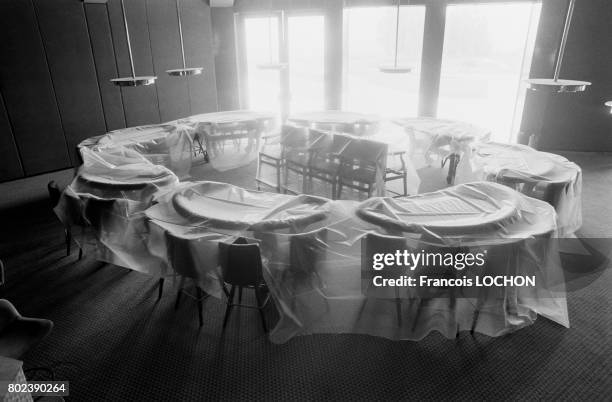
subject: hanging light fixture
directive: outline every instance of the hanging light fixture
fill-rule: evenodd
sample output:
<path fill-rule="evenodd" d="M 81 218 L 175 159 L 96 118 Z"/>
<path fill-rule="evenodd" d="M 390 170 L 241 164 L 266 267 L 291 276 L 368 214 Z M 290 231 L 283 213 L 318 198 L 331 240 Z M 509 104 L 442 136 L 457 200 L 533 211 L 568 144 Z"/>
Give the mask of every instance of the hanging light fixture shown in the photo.
<path fill-rule="evenodd" d="M 537 78 L 527 80 L 528 88 L 532 90 L 553 93 L 567 93 L 580 92 L 585 90 L 587 86 L 591 85 L 591 82 L 575 80 L 561 79 L 559 77 L 561 66 L 564 55 L 568 35 L 575 4 L 575 0 L 570 0 L 566 16 L 561 42 L 558 50 L 553 79 Z"/>
<path fill-rule="evenodd" d="M 606 101 L 604 105 L 608 108 L 610 109 L 610 113 L 612 114 L 612 101 Z"/>
<path fill-rule="evenodd" d="M 126 35 L 126 39 L 127 43 L 130 62 L 131 72 L 131 76 L 111 79 L 110 81 L 114 84 L 121 87 L 125 87 L 144 86 L 153 84 L 157 78 L 156 76 L 136 76 L 135 73 L 134 64 L 131 46 L 128 26 L 125 9 L 124 0 L 121 0 L 121 6 L 122 12 Z"/>
<path fill-rule="evenodd" d="M 180 10 L 179 0 L 175 1 L 176 6 L 176 10 L 178 22 L 180 40 L 182 61 L 182 68 L 176 69 L 172 69 L 165 71 L 171 76 L 179 76 L 177 77 L 196 75 L 202 74 L 203 70 L 203 67 L 186 67 L 184 44 L 181 19 Z"/>
<path fill-rule="evenodd" d="M 261 63 L 257 65 L 257 68 L 264 70 L 280 70 L 285 69 L 288 65 L 287 63 L 278 61 L 274 61 L 273 54 L 272 56 L 273 48 L 272 19 L 274 18 L 270 15 L 268 18 L 268 52 L 269 58 L 268 62 Z M 272 15 L 271 10 L 270 13 Z"/>
<path fill-rule="evenodd" d="M 400 1 L 402 0 L 397 0 L 396 16 L 395 39 L 395 44 L 394 63 L 391 65 L 381 65 L 379 68 L 380 71 L 384 73 L 399 74 L 406 73 L 410 73 L 412 69 L 408 66 L 398 65 L 398 55 L 399 33 L 400 9 Z"/>

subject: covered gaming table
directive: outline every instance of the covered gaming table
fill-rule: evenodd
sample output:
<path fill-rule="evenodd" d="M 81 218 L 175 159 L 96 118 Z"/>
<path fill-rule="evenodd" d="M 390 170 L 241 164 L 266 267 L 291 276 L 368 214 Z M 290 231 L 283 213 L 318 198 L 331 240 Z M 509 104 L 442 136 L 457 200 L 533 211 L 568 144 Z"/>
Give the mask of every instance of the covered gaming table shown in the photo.
<path fill-rule="evenodd" d="M 84 245 L 91 245 L 95 252 L 94 258 L 155 276 L 162 276 L 166 274 L 166 267 L 164 263 L 150 254 L 147 248 L 148 229 L 145 223 L 144 212 L 152 203 L 157 194 L 173 188 L 179 183 L 178 177 L 166 167 L 155 165 L 145 160 L 138 161 L 139 155 L 132 150 L 118 156 L 121 161 L 131 160 L 135 163 L 116 165 L 112 164 L 114 155 L 87 151 L 84 154 L 84 164 L 72 182 L 63 193 L 54 211 L 66 227 L 81 226 L 80 243 Z"/>
<path fill-rule="evenodd" d="M 223 171 L 247 165 L 256 159 L 260 148 L 262 136 L 273 129 L 276 117 L 274 113 L 245 110 L 232 110 L 219 112 L 199 114 L 178 120 L 180 123 L 190 126 L 206 144 L 209 161 L 216 170 Z"/>
<path fill-rule="evenodd" d="M 174 122 L 160 124 L 132 127 L 112 131 L 104 135 L 87 139 L 81 142 L 79 146 L 81 153 L 89 151 L 101 153 L 111 153 L 116 155 L 122 150 L 135 151 L 154 164 L 165 166 L 182 178 L 187 177 L 192 166 L 193 140 L 196 132 L 191 126 Z M 124 163 L 131 163 L 127 159 Z M 117 161 L 117 165 L 122 164 Z"/>
<path fill-rule="evenodd" d="M 198 183 L 184 183 L 175 190 L 160 197 L 157 204 L 146 210 L 150 231 L 149 246 L 151 253 L 163 259 L 171 267 L 174 263 L 167 242 L 167 231 L 176 239 L 190 243 L 191 257 L 199 273 L 199 285 L 208 293 L 220 296 L 218 269 L 218 243 L 231 241 L 243 236 L 251 238 L 265 237 L 269 232 L 298 233 L 326 224 L 329 213 L 328 209 L 329 199 L 304 195 L 297 196 L 246 190 L 226 183 L 206 182 Z"/>
<path fill-rule="evenodd" d="M 581 204 L 581 198 L 582 176 L 580 167 L 561 156 L 545 152 L 538 151 L 526 145 L 493 143 L 484 143 L 477 145 L 466 169 L 461 170 L 457 176 L 457 183 L 463 183 L 477 181 L 492 181 L 507 185 L 527 195 L 550 203 L 556 209 L 560 235 L 569 235 L 579 229 L 582 223 Z"/>
<path fill-rule="evenodd" d="M 275 234 L 276 241 L 261 242 L 265 263 L 266 281 L 281 313 L 281 319 L 270 335 L 273 342 L 283 342 L 296 335 L 319 333 L 360 333 L 395 339 L 421 339 L 432 331 L 438 331 L 448 338 L 454 338 L 458 331 L 471 330 L 493 336 L 502 335 L 532 323 L 539 314 L 565 326 L 569 325 L 562 274 L 556 251 L 554 210 L 548 204 L 529 198 L 503 186 L 491 183 L 477 183 L 455 187 L 448 190 L 400 199 L 373 198 L 361 204 L 337 200 L 330 205 L 332 223 L 316 230 L 299 234 Z M 390 288 L 372 288 L 365 279 L 370 272 L 371 262 L 363 257 L 372 254 L 371 248 L 394 252 L 399 244 L 409 250 L 456 254 L 470 252 L 486 253 L 485 264 L 479 271 L 469 270 L 457 271 L 454 277 L 481 275 L 535 275 L 537 286 L 532 288 L 509 286 L 485 290 L 473 288 L 465 289 L 425 288 L 426 292 L 441 291 L 427 296 L 406 287 L 400 288 L 395 295 Z M 377 245 L 372 235 L 387 237 Z M 421 272 L 436 276 L 436 271 L 430 270 Z M 482 226 L 477 223 L 477 218 L 485 218 Z"/>
<path fill-rule="evenodd" d="M 443 166 L 449 161 L 449 170 L 447 178 L 447 184 L 454 184 L 456 171 L 461 169 L 461 165 L 467 162 L 470 156 L 469 150 L 473 143 L 489 141 L 490 131 L 465 122 L 430 118 L 398 118 L 393 120 L 394 123 L 404 128 L 412 143 L 412 158 L 418 152 L 423 153 L 425 164 L 432 165 L 432 155 L 437 155 L 441 160 Z"/>
<path fill-rule="evenodd" d="M 219 268 L 219 242 L 229 243 L 242 236 L 260 244 L 265 281 L 280 314 L 280 320 L 270 334 L 272 342 L 285 342 L 293 336 L 316 333 L 362 333 L 394 339 L 421 339 L 433 330 L 451 338 L 459 331 L 472 330 L 492 336 L 498 336 L 531 324 L 539 314 L 565 326 L 569 325 L 561 269 L 554 239 L 556 227 L 554 210 L 547 203 L 527 197 L 507 187 L 493 183 L 476 183 L 454 187 L 443 191 L 398 199 L 372 198 L 360 204 L 352 201 L 330 201 L 318 198 L 248 191 L 223 183 L 202 182 L 184 185 L 158 198 L 159 203 L 148 209 L 146 214 L 150 221 L 149 250 L 172 267 L 174 262 L 166 244 L 167 232 L 188 242 L 191 263 L 200 270 L 199 285 L 210 294 L 222 297 Z M 471 251 L 489 253 L 483 273 L 537 276 L 536 288 L 505 287 L 487 292 L 458 290 L 451 297 L 444 293 L 426 297 L 401 288 L 401 319 L 399 325 L 393 298 L 378 290 L 368 288 L 364 279 L 369 267 L 363 256 L 369 246 L 367 238 L 373 234 L 398 239 L 409 249 L 455 253 Z M 397 244 L 390 243 L 384 246 L 393 249 Z M 465 270 L 466 276 L 474 275 L 473 271 Z"/>

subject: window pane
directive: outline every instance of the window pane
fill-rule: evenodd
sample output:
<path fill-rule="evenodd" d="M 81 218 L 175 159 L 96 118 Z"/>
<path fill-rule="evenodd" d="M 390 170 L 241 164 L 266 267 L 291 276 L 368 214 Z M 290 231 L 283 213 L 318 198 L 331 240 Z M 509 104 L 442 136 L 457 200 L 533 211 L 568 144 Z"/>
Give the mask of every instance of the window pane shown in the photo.
<path fill-rule="evenodd" d="M 322 110 L 324 106 L 324 16 L 294 16 L 288 18 L 289 71 L 290 77 L 291 113 L 313 110 Z"/>
<path fill-rule="evenodd" d="M 278 70 L 262 69 L 258 67 L 259 65 L 279 61 L 278 17 L 250 17 L 245 19 L 245 42 L 247 62 L 248 86 L 248 104 L 250 109 L 276 111 L 280 111 L 280 79 Z"/>
<path fill-rule="evenodd" d="M 416 116 L 417 112 L 425 11 L 425 6 L 400 6 L 399 38 L 398 43 L 398 64 L 411 66 L 413 72 L 405 74 L 393 74 L 379 72 L 379 66 L 393 64 L 395 47 L 396 7 L 380 7 L 348 8 L 344 10 L 344 67 L 343 108 L 347 110 L 380 114 L 384 116 Z"/>
<path fill-rule="evenodd" d="M 438 113 L 438 117 L 464 120 L 491 129 L 495 140 L 508 142 L 515 136 L 521 116 L 526 87 L 522 81 L 528 77 L 541 7 L 540 3 L 504 3 L 500 4 L 475 4 L 451 5 L 447 7 L 446 22 Z"/>

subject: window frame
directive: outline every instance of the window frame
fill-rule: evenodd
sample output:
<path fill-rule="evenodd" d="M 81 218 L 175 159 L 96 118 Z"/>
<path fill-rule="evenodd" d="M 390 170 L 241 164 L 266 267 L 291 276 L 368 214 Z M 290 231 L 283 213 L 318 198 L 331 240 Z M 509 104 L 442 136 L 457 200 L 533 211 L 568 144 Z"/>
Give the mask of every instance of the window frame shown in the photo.
<path fill-rule="evenodd" d="M 278 7 L 273 10 L 256 10 L 252 7 L 243 6 L 244 10 L 238 9 L 234 14 L 239 96 L 240 108 L 248 108 L 248 78 L 244 37 L 244 18 L 281 14 L 279 28 L 279 46 L 280 60 L 286 62 L 288 58 L 287 20 L 289 16 L 302 15 L 322 15 L 324 19 L 324 76 L 325 108 L 329 110 L 342 109 L 343 87 L 344 83 L 343 70 L 343 12 L 345 8 L 360 7 L 370 7 L 396 5 L 394 0 L 347 0 L 343 1 L 326 1 L 323 6 L 295 8 L 287 1 L 288 7 Z M 542 3 L 547 0 L 401 0 L 399 5 L 425 5 L 425 15 L 419 87 L 418 116 L 425 117 L 437 117 L 437 112 L 440 89 L 442 61 L 446 23 L 446 11 L 448 5 L 511 3 Z M 281 117 L 283 121 L 289 114 L 289 72 L 287 68 L 279 73 L 281 89 Z"/>

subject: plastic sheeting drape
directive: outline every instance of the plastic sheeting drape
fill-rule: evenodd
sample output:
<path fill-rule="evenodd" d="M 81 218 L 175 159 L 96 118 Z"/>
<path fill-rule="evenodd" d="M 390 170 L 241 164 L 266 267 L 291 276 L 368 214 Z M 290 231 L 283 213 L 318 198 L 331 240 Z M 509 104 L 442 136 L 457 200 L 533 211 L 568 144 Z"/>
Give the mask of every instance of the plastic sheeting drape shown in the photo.
<path fill-rule="evenodd" d="M 491 336 L 498 336 L 532 323 L 539 313 L 567 327 L 568 321 L 563 278 L 555 246 L 555 211 L 547 203 L 527 197 L 511 189 L 495 183 L 474 183 L 420 196 L 396 199 L 372 198 L 361 204 L 351 201 L 327 201 L 317 198 L 248 191 L 223 183 L 202 183 L 184 186 L 159 198 L 159 203 L 146 211 L 150 224 L 149 246 L 152 253 L 172 266 L 178 263 L 192 266 L 191 275 L 209 293 L 221 296 L 218 257 L 218 242 L 231 242 L 242 235 L 260 243 L 265 281 L 280 313 L 280 320 L 269 336 L 273 342 L 284 342 L 294 336 L 315 333 L 363 333 L 395 339 L 419 339 L 435 329 L 451 339 L 458 330 L 472 329 Z M 499 275 L 536 275 L 538 286 L 534 288 L 507 287 L 486 293 L 473 292 L 467 296 L 442 289 L 434 295 L 410 295 L 404 288 L 400 297 L 385 295 L 385 290 L 369 288 L 362 279 L 369 263 L 363 256 L 367 249 L 378 246 L 368 243 L 371 235 L 393 236 L 405 249 L 446 251 L 454 254 L 458 250 L 485 251 L 490 256 L 483 272 Z M 170 243 L 183 243 L 184 253 L 178 257 Z M 380 247 L 392 249 L 398 244 L 385 242 Z"/>
<path fill-rule="evenodd" d="M 133 127 L 112 131 L 104 135 L 87 139 L 79 144 L 82 156 L 87 150 L 99 153 L 110 154 L 117 157 L 123 152 L 128 150 L 136 152 L 153 164 L 167 167 L 181 178 L 188 177 L 192 165 L 193 145 L 193 139 L 196 132 L 192 126 L 175 122 L 153 125 Z M 128 158 L 122 163 L 131 163 Z M 115 164 L 120 165 L 120 161 L 116 160 Z"/>
<path fill-rule="evenodd" d="M 492 143 L 485 143 L 476 145 L 468 164 L 457 172 L 456 183 L 463 183 L 475 181 L 492 181 L 507 185 L 527 195 L 550 203 L 556 210 L 558 217 L 559 235 L 570 235 L 580 228 L 582 221 L 581 205 L 582 175 L 580 167 L 561 156 L 549 153 L 537 151 L 527 145 Z"/>
<path fill-rule="evenodd" d="M 471 144 L 478 142 L 485 142 L 489 140 L 490 136 L 490 131 L 468 123 L 458 121 L 428 118 L 406 118 L 402 119 L 393 119 L 394 123 L 404 128 L 412 143 L 412 148 L 411 157 L 416 167 L 419 168 L 425 165 L 432 165 L 434 155 L 441 159 L 453 153 L 461 156 L 460 166 L 467 159 L 463 156 L 469 148 Z"/>
<path fill-rule="evenodd" d="M 173 188 L 179 184 L 178 177 L 166 167 L 152 164 L 135 151 L 128 149 L 121 149 L 117 153 L 96 152 L 89 149 L 83 149 L 84 163 L 75 178 L 63 193 L 55 210 L 62 223 L 67 227 L 82 227 L 81 233 L 76 235 L 82 244 L 93 246 L 96 259 L 132 269 L 155 276 L 168 275 L 165 262 L 151 255 L 147 247 L 148 229 L 143 212 L 151 205 L 156 194 Z"/>
<path fill-rule="evenodd" d="M 391 123 L 382 123 L 373 131 L 359 135 L 337 131 L 310 129 L 306 127 L 283 126 L 279 135 L 273 138 L 268 138 L 261 150 L 264 154 L 286 159 L 290 161 L 285 167 L 293 162 L 299 166 L 311 166 L 322 172 L 340 176 L 347 182 L 353 174 L 360 182 L 368 181 L 368 173 L 372 176 L 373 189 L 371 194 L 381 196 L 386 195 L 387 185 L 384 180 L 386 169 L 393 169 L 399 172 L 405 171 L 407 179 L 406 189 L 408 194 L 417 194 L 420 183 L 420 179 L 408 156 L 410 144 L 409 139 L 401 129 Z M 312 185 L 314 180 L 305 180 L 293 171 L 285 169 L 282 175 L 284 185 L 299 193 L 320 194 L 320 188 Z M 273 174 L 270 169 L 260 163 L 259 168 L 265 172 L 258 172 L 257 177 Z M 397 192 L 403 191 L 403 185 L 400 184 Z M 345 169 L 350 165 L 350 161 L 354 162 L 350 170 Z M 302 180 L 301 185 L 292 182 Z M 341 199 L 347 195 L 341 195 Z"/>
<path fill-rule="evenodd" d="M 275 129 L 275 116 L 271 113 L 243 110 L 217 112 L 200 114 L 178 120 L 179 122 L 188 126 L 198 133 L 199 138 L 205 143 L 209 161 L 215 170 L 224 171 L 248 165 L 256 159 L 262 143 L 262 136 Z"/>

